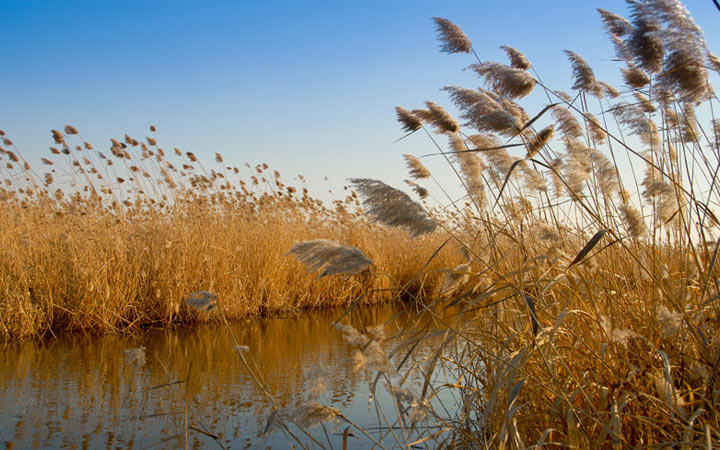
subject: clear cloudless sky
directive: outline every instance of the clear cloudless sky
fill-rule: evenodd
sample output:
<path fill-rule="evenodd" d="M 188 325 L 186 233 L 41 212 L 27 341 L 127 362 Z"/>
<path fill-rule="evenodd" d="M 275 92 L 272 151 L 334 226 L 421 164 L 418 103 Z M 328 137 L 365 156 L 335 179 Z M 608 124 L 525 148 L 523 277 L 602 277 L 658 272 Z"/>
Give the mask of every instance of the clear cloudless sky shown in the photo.
<path fill-rule="evenodd" d="M 431 17 L 445 17 L 462 26 L 482 60 L 507 61 L 499 46 L 505 43 L 524 52 L 546 84 L 556 89 L 570 90 L 571 72 L 562 49 L 572 49 L 587 59 L 600 79 L 619 84 L 618 65 L 595 8 L 600 7 L 627 16 L 626 2 L 619 0 L 424 1 L 298 1 L 66 0 L 62 1 L 0 0 L 0 126 L 34 166 L 53 143 L 49 131 L 72 123 L 98 149 L 107 150 L 110 137 L 121 138 L 126 133 L 141 140 L 151 124 L 157 126 L 158 145 L 168 150 L 174 147 L 193 152 L 209 164 L 217 151 L 232 165 L 267 163 L 289 182 L 300 173 L 307 177 L 312 191 L 323 193 L 328 186 L 338 190 L 349 177 L 379 178 L 397 186 L 406 175 L 402 153 L 426 154 L 433 151 L 430 141 L 419 133 L 396 143 L 402 133 L 395 119 L 394 106 L 421 107 L 426 99 L 450 107 L 443 85 L 480 86 L 480 82 L 464 68 L 475 61 L 467 54 L 440 54 Z M 704 29 L 711 50 L 720 54 L 720 13 L 710 0 L 694 0 L 685 2 L 697 23 Z M 542 97 L 523 103 L 532 115 L 542 107 Z"/>

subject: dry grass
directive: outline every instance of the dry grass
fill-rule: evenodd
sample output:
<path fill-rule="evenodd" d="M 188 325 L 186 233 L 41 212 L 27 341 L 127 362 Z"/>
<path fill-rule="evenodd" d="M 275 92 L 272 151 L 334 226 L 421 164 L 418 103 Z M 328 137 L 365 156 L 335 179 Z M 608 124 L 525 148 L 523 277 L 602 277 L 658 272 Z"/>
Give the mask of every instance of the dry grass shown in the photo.
<path fill-rule="evenodd" d="M 597 79 L 586 59 L 566 50 L 574 77 L 571 95 L 548 88 L 529 69 L 534 66 L 516 49 L 508 53 L 512 65 L 470 60 L 489 90 L 446 87 L 466 123 L 460 125 L 442 106 L 426 101 L 429 110 L 396 109 L 403 131 L 413 133 L 424 127 L 432 143 L 454 168 L 467 197 L 452 202 L 444 218 L 433 217 L 461 248 L 465 263 L 448 267 L 436 300 L 423 303 L 433 319 L 425 330 L 427 336 L 444 335 L 444 342 L 429 358 L 414 360 L 411 348 L 425 335 L 413 333 L 389 365 L 375 364 L 377 380 L 388 381 L 388 394 L 397 397 L 396 411 L 377 411 L 377 421 L 384 425 L 376 440 L 404 448 L 421 443 L 433 447 L 472 448 L 528 448 L 541 446 L 580 448 L 720 448 L 720 280 L 717 265 L 720 152 L 715 115 L 719 103 L 710 81 L 719 74 L 701 33 L 680 2 L 660 0 L 630 2 L 631 20 L 600 10 L 619 57 L 626 86 L 619 90 Z M 437 19 L 443 51 L 475 54 L 466 35 L 449 21 Z M 364 368 L 368 360 L 386 361 L 374 353 L 372 335 L 353 337 L 359 350 L 348 363 Z M 514 100 L 539 87 L 550 101 L 547 107 L 529 115 Z M 416 177 L 418 160 L 406 155 L 411 175 Z M 449 302 L 462 308 L 459 315 L 438 307 Z M 410 373 L 423 373 L 421 384 L 410 385 Z M 447 149 L 431 133 L 451 138 Z M 424 165 L 424 178 L 433 173 Z"/>
<path fill-rule="evenodd" d="M 229 171 L 179 174 L 149 194 L 142 178 L 135 178 L 132 192 L 115 183 L 80 189 L 90 176 L 67 140 L 72 130 L 54 133 L 58 145 L 67 145 L 68 172 L 80 193 L 76 199 L 55 200 L 50 185 L 37 190 L 38 179 L 13 151 L 11 180 L 27 183 L 5 197 L 0 219 L 10 228 L 0 238 L 3 335 L 13 337 L 63 329 L 110 330 L 156 322 L 169 323 L 198 317 L 179 302 L 187 292 L 207 289 L 219 295 L 220 315 L 236 316 L 363 299 L 368 303 L 400 296 L 414 300 L 432 319 L 392 355 L 385 355 L 375 343 L 383 338 L 340 325 L 356 352 L 347 364 L 376 373 L 373 390 L 387 389 L 396 401 L 395 411 L 376 411 L 380 431 L 374 434 L 355 427 L 358 433 L 380 445 L 484 448 L 570 447 L 575 448 L 710 448 L 720 446 L 720 291 L 717 265 L 720 152 L 714 111 L 719 105 L 709 80 L 717 75 L 717 58 L 708 52 L 702 34 L 681 5 L 671 0 L 631 2 L 631 21 L 601 10 L 618 56 L 624 61 L 626 86 L 619 90 L 598 79 L 584 57 L 567 50 L 574 78 L 572 96 L 544 85 L 520 50 L 508 51 L 512 66 L 471 60 L 489 90 L 447 87 L 465 122 L 461 124 L 439 104 L 425 101 L 426 109 L 397 109 L 403 131 L 413 133 L 423 128 L 457 175 L 467 197 L 450 201 L 448 208 L 431 210 L 377 180 L 354 180 L 373 219 L 400 231 L 369 224 L 340 204 L 330 211 L 310 199 L 278 194 L 277 180 L 261 169 L 263 191 L 251 185 L 222 189 Z M 325 274 L 355 271 L 343 255 L 373 266 L 352 277 L 312 279 L 286 251 L 301 240 L 313 241 L 326 252 L 304 260 Z M 450 21 L 436 19 L 443 52 L 475 54 L 470 39 Z M 167 168 L 160 162 L 131 153 L 116 142 L 112 154 L 133 173 L 131 164 L 152 163 L 155 176 Z M 547 107 L 530 115 L 513 100 L 528 95 L 535 88 L 551 100 Z M 313 422 L 341 418 L 342 412 L 314 402 L 306 408 Z M 428 358 L 415 357 L 413 349 L 427 336 L 444 338 Z M 416 188 L 433 172 L 407 156 Z M 420 372 L 422 382 L 413 386 L 409 374 Z M 270 415 L 272 422 L 288 420 L 276 410 Z M 133 203 L 110 203 L 132 193 Z M 442 308 L 448 303 L 461 308 L 461 313 Z M 440 145 L 440 136 L 450 140 L 449 149 Z M 408 231 L 419 236 L 408 246 Z"/>
<path fill-rule="evenodd" d="M 55 334 L 62 331 L 109 332 L 207 319 L 183 304 L 190 292 L 208 290 L 219 296 L 228 318 L 347 304 L 367 292 L 362 302 L 371 304 L 396 298 L 397 291 L 389 289 L 409 282 L 421 269 L 443 237 L 427 236 L 411 240 L 406 232 L 388 229 L 359 219 L 357 201 L 353 194 L 328 206 L 308 196 L 302 186 L 286 186 L 277 173 L 264 166 L 235 168 L 222 165 L 223 157 L 216 154 L 216 166 L 207 170 L 193 153 L 164 152 L 150 136 L 145 144 L 127 136 L 124 143 L 112 139 L 110 156 L 82 142 L 71 126 L 64 131 L 53 130 L 56 145 L 44 161 L 44 174 L 25 164 L 19 149 L 5 136 L 1 154 L 0 223 L 4 223 L 0 241 L 0 340 Z M 366 272 L 350 279 L 335 277 L 317 280 L 292 258 L 285 256 L 294 244 L 312 237 L 334 240 L 349 246 L 362 247 L 375 264 L 375 273 Z M 409 289 L 415 293 L 430 292 L 441 277 L 436 273 L 413 282 Z M 432 264 L 436 269 L 459 258 L 447 251 Z"/>

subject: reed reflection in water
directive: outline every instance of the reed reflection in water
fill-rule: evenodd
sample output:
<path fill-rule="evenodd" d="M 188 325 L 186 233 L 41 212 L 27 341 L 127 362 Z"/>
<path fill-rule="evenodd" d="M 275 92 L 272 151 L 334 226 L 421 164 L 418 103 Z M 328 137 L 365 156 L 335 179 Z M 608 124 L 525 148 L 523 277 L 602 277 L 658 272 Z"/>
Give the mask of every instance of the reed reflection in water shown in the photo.
<path fill-rule="evenodd" d="M 253 381 L 234 352 L 232 340 L 226 330 L 216 323 L 190 328 L 170 330 L 151 330 L 136 336 L 121 335 L 97 337 L 68 336 L 44 342 L 15 342 L 0 348 L 0 442 L 19 448 L 34 447 L 174 447 L 184 445 L 186 414 L 191 447 L 201 447 L 214 443 L 198 429 L 215 435 L 222 444 L 235 448 L 249 446 L 288 447 L 287 437 L 278 431 L 261 437 L 272 405 Z M 245 344 L 278 408 L 292 408 L 313 399 L 339 410 L 358 425 L 373 428 L 374 408 L 368 410 L 369 387 L 373 374 L 353 370 L 351 360 L 354 349 L 344 341 L 341 332 L 332 326 L 342 310 L 306 312 L 292 317 L 248 320 L 231 325 L 240 343 Z M 354 312 L 344 320 L 359 329 L 389 322 L 385 328 L 387 336 L 394 336 L 412 314 L 388 305 Z M 123 351 L 144 346 L 146 362 L 130 363 Z M 375 400 L 387 412 L 395 411 L 393 403 L 384 389 L 379 389 Z M 342 446 L 342 426 L 327 429 L 333 445 Z M 366 447 L 361 438 L 351 438 L 351 448 Z M 382 346 L 388 349 L 394 348 L 399 341 L 389 338 Z M 327 442 L 322 429 L 311 434 Z M 187 379 L 187 383 L 168 384 Z"/>

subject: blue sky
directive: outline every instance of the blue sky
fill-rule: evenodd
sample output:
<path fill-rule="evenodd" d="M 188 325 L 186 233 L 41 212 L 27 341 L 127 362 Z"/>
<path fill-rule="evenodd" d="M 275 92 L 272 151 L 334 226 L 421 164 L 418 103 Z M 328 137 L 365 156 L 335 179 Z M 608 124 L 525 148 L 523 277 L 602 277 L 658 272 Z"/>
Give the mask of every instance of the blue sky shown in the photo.
<path fill-rule="evenodd" d="M 208 163 L 219 151 L 230 165 L 268 163 L 289 181 L 298 174 L 305 175 L 316 190 L 325 190 L 324 175 L 337 190 L 348 177 L 381 178 L 397 186 L 406 175 L 401 153 L 432 153 L 431 144 L 419 134 L 394 144 L 402 134 L 395 119 L 394 106 L 420 107 L 426 99 L 450 106 L 445 94 L 438 89 L 446 85 L 480 86 L 478 79 L 462 69 L 474 62 L 469 56 L 440 54 L 431 17 L 444 16 L 463 27 L 482 59 L 506 61 L 498 46 L 506 44 L 522 49 L 546 83 L 558 89 L 570 90 L 571 72 L 562 50 L 570 48 L 585 57 L 601 78 L 618 84 L 618 66 L 594 8 L 600 7 L 626 15 L 625 2 L 612 0 L 594 2 L 573 0 L 497 2 L 377 1 L 354 2 L 136 1 L 56 1 L 0 0 L 0 82 L 1 90 L 0 126 L 31 162 L 47 155 L 52 141 L 49 130 L 71 124 L 99 149 L 107 149 L 111 137 L 120 138 L 126 133 L 138 138 L 148 135 L 148 125 L 157 125 L 159 146 L 193 152 Z M 704 28 L 710 48 L 720 54 L 720 14 L 710 0 L 695 0 L 686 3 L 697 22 Z M 536 107 L 527 107 L 531 115 L 542 107 L 540 96 Z"/>

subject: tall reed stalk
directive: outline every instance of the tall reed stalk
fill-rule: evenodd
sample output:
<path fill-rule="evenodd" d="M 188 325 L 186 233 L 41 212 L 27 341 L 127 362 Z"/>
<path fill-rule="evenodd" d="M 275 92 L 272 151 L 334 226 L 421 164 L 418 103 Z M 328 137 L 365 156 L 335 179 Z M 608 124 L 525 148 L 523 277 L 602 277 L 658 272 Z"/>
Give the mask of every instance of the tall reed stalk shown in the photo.
<path fill-rule="evenodd" d="M 396 411 L 376 412 L 382 431 L 377 439 L 389 446 L 427 445 L 432 447 L 489 448 L 569 447 L 574 448 L 711 448 L 720 446 L 720 289 L 717 264 L 720 193 L 720 120 L 713 115 L 719 104 L 712 83 L 720 70 L 720 60 L 708 50 L 702 32 L 679 0 L 629 0 L 630 19 L 598 9 L 621 64 L 624 85 L 618 89 L 599 79 L 582 55 L 566 50 L 574 80 L 569 93 L 544 84 L 537 67 L 519 50 L 504 46 L 509 63 L 484 61 L 460 27 L 446 19 L 434 18 L 443 53 L 468 53 L 470 67 L 484 83 L 484 88 L 445 87 L 461 120 L 437 103 L 425 102 L 425 109 L 396 108 L 404 133 L 427 132 L 406 139 L 430 139 L 436 158 L 444 158 L 453 168 L 464 191 L 464 199 L 451 199 L 444 214 L 432 211 L 396 189 L 374 180 L 352 180 L 371 218 L 378 223 L 407 229 L 412 235 L 443 232 L 458 251 L 462 264 L 447 267 L 435 299 L 414 297 L 425 313 L 433 317 L 424 334 L 413 334 L 390 360 L 374 354 L 373 336 L 348 330 L 348 339 L 359 347 L 353 363 L 360 367 L 375 360 L 377 390 L 386 379 L 388 392 L 398 398 Z M 430 157 L 405 155 L 415 192 L 432 194 Z M 444 335 L 443 343 L 426 360 L 413 360 L 413 348 L 427 336 Z M 548 101 L 546 108 L 528 112 L 517 102 L 539 89 Z M 418 384 L 407 381 L 414 370 L 424 374 Z M 447 305 L 460 305 L 461 313 L 451 313 Z"/>

